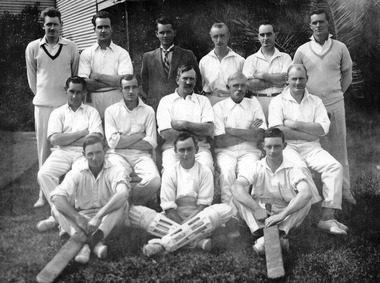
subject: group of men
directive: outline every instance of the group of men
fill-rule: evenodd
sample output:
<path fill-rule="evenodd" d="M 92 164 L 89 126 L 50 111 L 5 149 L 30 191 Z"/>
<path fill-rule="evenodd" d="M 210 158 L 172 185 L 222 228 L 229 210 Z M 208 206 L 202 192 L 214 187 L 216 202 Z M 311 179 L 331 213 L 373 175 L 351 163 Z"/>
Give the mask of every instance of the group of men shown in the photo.
<path fill-rule="evenodd" d="M 62 24 L 60 11 L 49 7 L 41 13 L 45 36 L 30 43 L 25 51 L 29 84 L 34 94 L 35 119 L 39 165 L 38 180 L 41 193 L 35 207 L 43 206 L 47 201 L 51 207 L 51 216 L 37 224 L 37 229 L 43 232 L 59 225 L 61 236 L 84 232 L 90 239 L 76 257 L 78 262 L 87 262 L 91 248 L 101 259 L 107 254 L 107 248 L 102 242 L 112 229 L 121 223 L 141 227 L 164 240 L 151 243 L 145 250 L 149 255 L 162 250 L 153 248 L 156 244 L 169 251 L 187 244 L 209 250 L 210 244 L 209 233 L 219 226 L 234 227 L 226 230 L 232 238 L 237 235 L 234 228 L 239 219 L 244 220 L 257 241 L 253 249 L 262 255 L 264 251 L 262 227 L 278 224 L 285 246 L 289 230 L 300 225 L 313 204 L 321 200 L 309 168 L 321 174 L 323 185 L 322 215 L 317 228 L 332 234 L 345 235 L 348 228 L 336 220 L 334 213 L 341 208 L 342 199 L 355 204 L 350 188 L 346 144 L 346 132 L 343 95 L 352 81 L 352 62 L 345 44 L 331 38 L 328 29 L 328 14 L 322 10 L 312 11 L 310 26 L 313 32 L 312 39 L 297 50 L 293 62 L 288 54 L 280 52 L 275 46 L 276 30 L 273 24 L 264 21 L 259 27 L 260 50 L 245 59 L 228 47 L 230 32 L 225 23 L 214 23 L 209 32 L 215 47 L 198 64 L 193 52 L 173 45 L 177 30 L 173 19 L 163 17 L 156 20 L 156 35 L 160 42 L 160 48 L 144 54 L 141 72 L 141 85 L 134 74 L 129 52 L 112 42 L 112 16 L 104 11 L 98 12 L 92 19 L 98 42 L 79 54 L 75 43 L 59 36 Z M 214 180 L 220 185 L 222 204 L 213 204 Z M 159 191 L 162 215 L 146 206 L 155 199 Z M 188 228 L 192 222 L 205 227 L 204 232 Z M 320 137 L 328 141 L 327 151 L 320 146 Z M 131 185 L 131 173 L 139 179 Z M 179 234 L 185 234 L 186 240 L 177 238 Z M 272 211 L 264 209 L 270 203 Z M 178 230 L 186 233 L 171 233 Z"/>

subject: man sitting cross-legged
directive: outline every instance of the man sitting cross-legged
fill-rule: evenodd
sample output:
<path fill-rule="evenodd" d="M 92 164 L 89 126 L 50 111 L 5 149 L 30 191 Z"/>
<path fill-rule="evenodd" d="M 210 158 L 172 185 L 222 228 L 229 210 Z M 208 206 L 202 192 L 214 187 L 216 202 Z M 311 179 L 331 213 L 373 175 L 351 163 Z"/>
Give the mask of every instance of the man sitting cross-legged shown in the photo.
<path fill-rule="evenodd" d="M 341 235 L 346 235 L 347 227 L 335 219 L 335 210 L 341 209 L 342 197 L 343 167 L 335 158 L 322 148 L 319 141 L 319 137 L 328 133 L 330 124 L 326 109 L 321 99 L 307 91 L 306 86 L 308 79 L 306 68 L 301 64 L 295 64 L 289 67 L 287 74 L 287 81 L 289 86 L 278 96 L 273 99 L 269 106 L 269 127 L 277 127 L 283 131 L 288 144 L 284 154 L 300 166 L 307 166 L 321 174 L 321 179 L 323 183 L 322 193 L 324 199 L 322 203 L 322 214 L 321 219 L 318 223 L 318 228 L 329 233 Z"/>
<path fill-rule="evenodd" d="M 105 132 L 108 143 L 112 151 L 120 156 L 110 155 L 111 162 L 118 162 L 125 167 L 127 171 L 131 171 L 131 167 L 141 180 L 133 189 L 131 197 L 134 205 L 145 205 L 155 194 L 160 187 L 161 179 L 156 165 L 150 152 L 157 147 L 156 136 L 156 123 L 154 110 L 143 102 L 139 97 L 141 89 L 136 78 L 130 75 L 128 76 L 123 76 L 121 80 L 121 85 L 123 96 L 121 101 L 108 107 L 105 112 Z"/>
<path fill-rule="evenodd" d="M 83 78 L 75 76 L 67 79 L 65 88 L 67 99 L 67 104 L 55 109 L 50 116 L 48 126 L 48 137 L 51 143 L 54 147 L 51 154 L 38 172 L 38 181 L 52 209 L 52 216 L 45 220 L 41 221 L 37 224 L 38 231 L 46 231 L 55 227 L 57 223 L 54 217 L 56 211 L 49 199 L 49 194 L 58 186 L 59 178 L 70 170 L 74 162 L 82 156 L 82 148 L 83 142 L 86 136 L 91 133 L 98 133 L 101 137 L 103 133 L 101 121 L 98 111 L 93 107 L 83 104 L 83 99 L 86 93 L 86 82 Z"/>
<path fill-rule="evenodd" d="M 281 244 L 287 249 L 288 243 L 286 236 L 291 228 L 295 228 L 300 225 L 310 210 L 312 203 L 319 201 L 318 192 L 308 185 L 308 177 L 289 159 L 283 156 L 283 151 L 286 146 L 284 135 L 281 130 L 275 128 L 271 128 L 265 131 L 263 146 L 267 156 L 253 165 L 248 175 L 239 175 L 231 189 L 235 204 L 237 207 L 241 216 L 247 224 L 251 232 L 257 239 L 253 249 L 259 254 L 264 254 L 264 239 L 262 235 L 262 228 L 264 228 L 264 221 L 266 227 L 278 224 L 281 236 Z M 265 208 L 266 203 L 271 205 L 273 214 L 269 213 Z M 252 184 L 252 192 L 250 196 L 245 187 Z"/>
<path fill-rule="evenodd" d="M 211 205 L 213 198 L 214 190 L 213 175 L 210 169 L 195 160 L 195 155 L 198 150 L 198 146 L 194 137 L 188 133 L 181 133 L 174 142 L 174 149 L 180 161 L 164 171 L 162 179 L 161 192 L 161 206 L 166 216 L 170 219 L 181 224 L 197 215 Z M 222 204 L 210 206 L 216 209 L 220 207 L 230 213 L 231 210 L 228 205 Z M 200 242 L 202 248 L 209 249 L 210 240 Z"/>

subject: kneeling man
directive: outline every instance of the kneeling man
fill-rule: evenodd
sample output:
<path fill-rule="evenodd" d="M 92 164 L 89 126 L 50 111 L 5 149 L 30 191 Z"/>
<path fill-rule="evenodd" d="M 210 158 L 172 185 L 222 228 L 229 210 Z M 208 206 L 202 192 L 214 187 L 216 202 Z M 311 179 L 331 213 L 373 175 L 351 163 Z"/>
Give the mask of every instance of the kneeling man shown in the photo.
<path fill-rule="evenodd" d="M 253 249 L 260 254 L 264 254 L 264 240 L 262 233 L 263 223 L 268 227 L 278 224 L 280 232 L 282 245 L 288 247 L 288 242 L 286 236 L 291 228 L 295 228 L 300 225 L 310 210 L 312 203 L 319 201 L 318 192 L 313 192 L 308 184 L 307 177 L 300 168 L 297 168 L 294 163 L 283 155 L 283 151 L 286 146 L 284 135 L 278 128 L 271 128 L 265 131 L 264 138 L 263 147 L 266 153 L 266 157 L 253 164 L 250 175 L 239 175 L 232 187 L 232 194 L 236 205 L 242 218 L 244 219 L 253 235 L 258 237 Z M 245 187 L 252 184 L 252 191 L 250 196 Z M 266 210 L 265 205 L 271 204 L 272 213 Z"/>

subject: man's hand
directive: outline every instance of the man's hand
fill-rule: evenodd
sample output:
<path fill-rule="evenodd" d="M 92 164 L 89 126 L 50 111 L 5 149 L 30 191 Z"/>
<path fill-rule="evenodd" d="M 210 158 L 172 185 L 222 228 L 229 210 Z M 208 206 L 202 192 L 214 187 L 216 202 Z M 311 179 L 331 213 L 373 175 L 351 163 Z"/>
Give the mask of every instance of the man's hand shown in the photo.
<path fill-rule="evenodd" d="M 257 221 L 264 222 L 265 218 L 266 220 L 267 218 L 270 214 L 266 209 L 259 207 L 261 208 L 259 208 L 254 211 L 254 216 Z"/>
<path fill-rule="evenodd" d="M 250 126 L 250 128 L 258 128 L 263 124 L 263 120 L 261 119 L 258 119 L 254 120 Z"/>
<path fill-rule="evenodd" d="M 262 72 L 255 72 L 253 76 L 255 79 L 264 80 L 264 73 Z"/>
<path fill-rule="evenodd" d="M 88 220 L 82 215 L 78 213 L 78 215 L 76 217 L 76 222 L 78 226 L 82 231 L 83 229 L 83 232 L 87 234 L 87 232 Z"/>
<path fill-rule="evenodd" d="M 97 80 L 99 80 L 99 73 L 92 72 L 90 75 L 90 79 Z"/>
<path fill-rule="evenodd" d="M 89 235 L 92 235 L 98 228 L 101 222 L 101 219 L 100 219 L 95 216 L 88 222 L 87 226 L 87 230 Z"/>
<path fill-rule="evenodd" d="M 188 121 L 180 120 L 173 120 L 171 123 L 172 128 L 179 131 L 185 131 L 187 129 L 188 125 Z"/>
<path fill-rule="evenodd" d="M 282 122 L 284 122 L 284 126 L 285 126 L 291 129 L 297 129 L 297 121 L 295 121 L 291 119 L 286 119 Z"/>
<path fill-rule="evenodd" d="M 277 214 L 276 214 L 269 217 L 265 220 L 265 227 L 269 227 L 277 224 L 284 220 L 284 218 L 281 213 Z"/>

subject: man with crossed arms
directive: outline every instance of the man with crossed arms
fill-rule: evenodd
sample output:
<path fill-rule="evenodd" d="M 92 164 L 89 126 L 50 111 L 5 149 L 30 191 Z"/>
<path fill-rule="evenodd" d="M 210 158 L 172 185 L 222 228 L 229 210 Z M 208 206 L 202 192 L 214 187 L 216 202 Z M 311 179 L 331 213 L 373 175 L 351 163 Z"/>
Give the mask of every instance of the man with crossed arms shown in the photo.
<path fill-rule="evenodd" d="M 46 231 L 53 228 L 57 225 L 56 217 L 56 209 L 51 203 L 49 196 L 52 191 L 58 186 L 59 178 L 70 170 L 74 162 L 82 157 L 82 147 L 84 139 L 89 134 L 96 133 L 100 136 L 104 135 L 101 120 L 98 111 L 94 108 L 88 105 L 84 105 L 82 101 L 86 94 L 86 82 L 82 77 L 75 76 L 67 79 L 65 89 L 67 97 L 67 104 L 55 109 L 50 116 L 48 126 L 48 132 L 47 137 L 54 147 L 51 154 L 38 172 L 38 181 L 52 209 L 52 216 L 45 220 L 41 221 L 37 224 L 38 231 Z M 63 235 L 62 229 L 59 235 Z"/>
<path fill-rule="evenodd" d="M 287 54 L 279 51 L 275 46 L 276 35 L 275 26 L 269 22 L 264 22 L 259 26 L 258 37 L 261 47 L 259 51 L 247 57 L 243 68 L 243 72 L 249 80 L 248 83 L 249 95 L 252 97 L 257 97 L 263 109 L 266 119 L 268 119 L 268 107 L 270 102 L 273 97 L 281 93 L 285 85 L 286 79 L 286 72 L 288 68 L 292 63 L 291 57 Z"/>
<path fill-rule="evenodd" d="M 119 163 L 130 172 L 132 168 L 136 174 L 142 180 L 132 189 L 131 199 L 133 204 L 138 205 L 144 205 L 150 201 L 160 187 L 161 180 L 158 170 L 151 153 L 157 146 L 156 137 L 156 123 L 154 110 L 143 102 L 139 97 L 141 89 L 135 76 L 130 75 L 121 77 L 121 85 L 123 97 L 119 102 L 107 108 L 105 112 L 105 132 L 108 144 L 112 151 L 121 157 L 121 159 L 111 155 L 109 160 Z"/>
<path fill-rule="evenodd" d="M 321 174 L 321 178 L 323 183 L 322 192 L 324 199 L 322 203 L 322 214 L 321 219 L 318 223 L 318 228 L 329 233 L 339 235 L 346 235 L 347 227 L 335 219 L 335 210 L 341 209 L 342 199 L 342 191 L 343 169 L 341 164 L 332 156 L 327 151 L 323 150 L 319 142 L 319 137 L 323 136 L 328 133 L 330 124 L 326 109 L 323 104 L 322 100 L 318 97 L 309 93 L 306 89 L 308 78 L 306 68 L 300 64 L 296 64 L 289 67 L 287 75 L 287 81 L 289 86 L 285 88 L 281 95 L 274 98 L 269 105 L 269 127 L 277 127 L 282 130 L 288 143 L 284 153 L 285 156 L 296 163 L 301 167 L 307 166 Z"/>
<path fill-rule="evenodd" d="M 93 17 L 92 21 L 97 37 L 97 43 L 81 52 L 78 75 L 85 78 L 88 86 L 88 90 L 91 94 L 91 105 L 98 110 L 102 119 L 104 119 L 104 112 L 107 107 L 119 101 L 122 97 L 120 89 L 120 80 L 122 75 L 133 74 L 133 67 L 128 51 L 113 43 L 112 38 L 112 22 L 111 15 L 105 11 L 100 11 Z"/>

